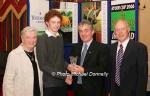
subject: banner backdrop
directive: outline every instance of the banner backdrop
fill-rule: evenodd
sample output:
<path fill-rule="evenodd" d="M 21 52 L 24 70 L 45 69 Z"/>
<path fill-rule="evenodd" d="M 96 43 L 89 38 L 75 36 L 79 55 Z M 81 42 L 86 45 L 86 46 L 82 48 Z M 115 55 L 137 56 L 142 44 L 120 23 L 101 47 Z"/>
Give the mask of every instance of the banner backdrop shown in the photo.
<path fill-rule="evenodd" d="M 130 28 L 130 38 L 136 40 L 137 38 L 137 33 L 136 29 L 137 31 L 136 26 L 137 26 L 136 23 L 137 25 L 136 20 L 136 11 L 135 7 L 136 3 L 135 5 L 135 0 L 125 0 L 127 1 L 123 0 L 117 0 L 115 1 L 111 1 L 111 29 L 110 36 L 111 34 L 110 42 L 112 43 L 116 41 L 116 38 L 114 34 L 114 25 L 117 20 L 122 18 L 127 20 L 129 24 Z"/>
<path fill-rule="evenodd" d="M 21 42 L 20 36 L 20 32 L 26 25 L 27 27 L 27 6 L 26 2 L 28 1 L 25 0 L 0 0 L 0 52 L 8 52 L 17 47 Z"/>
<path fill-rule="evenodd" d="M 48 13 L 49 7 L 49 1 L 47 0 L 35 0 L 37 1 L 33 0 L 28 0 L 28 12 L 29 16 L 28 14 L 29 18 L 28 16 L 29 20 L 28 18 L 29 22 L 29 25 L 36 28 L 38 31 L 44 31 L 46 26 L 45 25 L 44 20 L 44 16 L 47 11 Z"/>

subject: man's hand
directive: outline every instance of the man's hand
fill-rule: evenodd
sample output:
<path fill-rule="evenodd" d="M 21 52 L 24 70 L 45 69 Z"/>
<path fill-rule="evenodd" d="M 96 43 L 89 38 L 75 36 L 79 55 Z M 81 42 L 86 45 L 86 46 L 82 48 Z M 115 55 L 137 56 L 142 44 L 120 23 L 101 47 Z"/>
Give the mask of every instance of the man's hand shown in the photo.
<path fill-rule="evenodd" d="M 67 68 L 70 72 L 72 72 L 74 68 L 74 64 L 69 64 Z"/>
<path fill-rule="evenodd" d="M 65 80 L 65 82 L 69 85 L 71 85 L 73 80 L 71 75 L 68 75 Z"/>
<path fill-rule="evenodd" d="M 72 74 L 72 72 L 75 73 L 73 72 L 78 73 L 84 73 L 84 67 L 74 64 L 69 64 L 67 68 Z"/>
<path fill-rule="evenodd" d="M 73 72 L 78 73 L 84 73 L 84 67 L 78 65 L 74 65 L 73 70 Z"/>

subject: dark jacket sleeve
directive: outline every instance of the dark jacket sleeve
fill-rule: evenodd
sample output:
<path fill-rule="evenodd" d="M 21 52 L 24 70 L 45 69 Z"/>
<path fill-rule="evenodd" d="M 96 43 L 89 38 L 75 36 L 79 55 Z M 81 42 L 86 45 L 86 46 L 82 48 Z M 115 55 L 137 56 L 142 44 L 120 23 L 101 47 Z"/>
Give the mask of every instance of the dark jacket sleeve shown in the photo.
<path fill-rule="evenodd" d="M 136 95 L 137 96 L 146 96 L 143 94 L 145 94 L 147 86 L 148 72 L 148 56 L 147 47 L 145 45 L 141 44 L 140 45 L 138 49 L 138 53 L 137 66 L 138 78 L 137 76 L 138 79 L 137 80 Z"/>

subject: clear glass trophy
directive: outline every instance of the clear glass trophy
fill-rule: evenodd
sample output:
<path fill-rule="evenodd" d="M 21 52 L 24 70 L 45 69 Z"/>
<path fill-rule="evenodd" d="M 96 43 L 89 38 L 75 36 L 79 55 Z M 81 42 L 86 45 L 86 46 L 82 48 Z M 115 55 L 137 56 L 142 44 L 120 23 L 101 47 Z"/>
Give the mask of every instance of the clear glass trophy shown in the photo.
<path fill-rule="evenodd" d="M 76 65 L 78 57 L 76 56 L 70 56 L 69 59 L 70 57 L 70 62 L 71 64 L 75 64 Z"/>
<path fill-rule="evenodd" d="M 76 66 L 78 57 L 76 56 L 71 56 L 69 57 L 70 61 L 70 62 L 73 66 L 74 68 Z M 73 72 L 71 72 L 71 74 L 76 74 Z"/>

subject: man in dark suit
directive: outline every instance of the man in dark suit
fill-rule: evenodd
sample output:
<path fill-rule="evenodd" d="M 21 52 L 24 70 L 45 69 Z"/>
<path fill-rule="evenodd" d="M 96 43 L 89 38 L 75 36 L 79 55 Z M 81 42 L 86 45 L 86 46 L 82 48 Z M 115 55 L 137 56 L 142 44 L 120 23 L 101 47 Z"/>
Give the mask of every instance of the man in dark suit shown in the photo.
<path fill-rule="evenodd" d="M 112 63 L 111 86 L 111 96 L 145 96 L 145 94 L 147 83 L 148 71 L 147 73 L 148 58 L 147 49 L 145 45 L 136 41 L 130 40 L 129 37 L 130 28 L 128 23 L 126 20 L 122 19 L 121 19 L 116 22 L 114 32 L 115 35 L 118 40 L 118 42 L 111 45 L 111 57 Z"/>
<path fill-rule="evenodd" d="M 79 34 L 82 41 L 81 43 L 74 44 L 71 52 L 71 56 L 76 56 L 78 57 L 77 64 L 69 64 L 68 66 L 68 70 L 72 72 L 74 77 L 73 80 L 75 96 L 104 96 L 105 92 L 104 91 L 104 79 L 105 75 L 107 77 L 108 74 L 105 74 L 107 71 L 109 53 L 108 46 L 107 46 L 104 44 L 96 42 L 93 38 L 94 31 L 92 25 L 89 21 L 83 21 L 79 23 Z"/>

